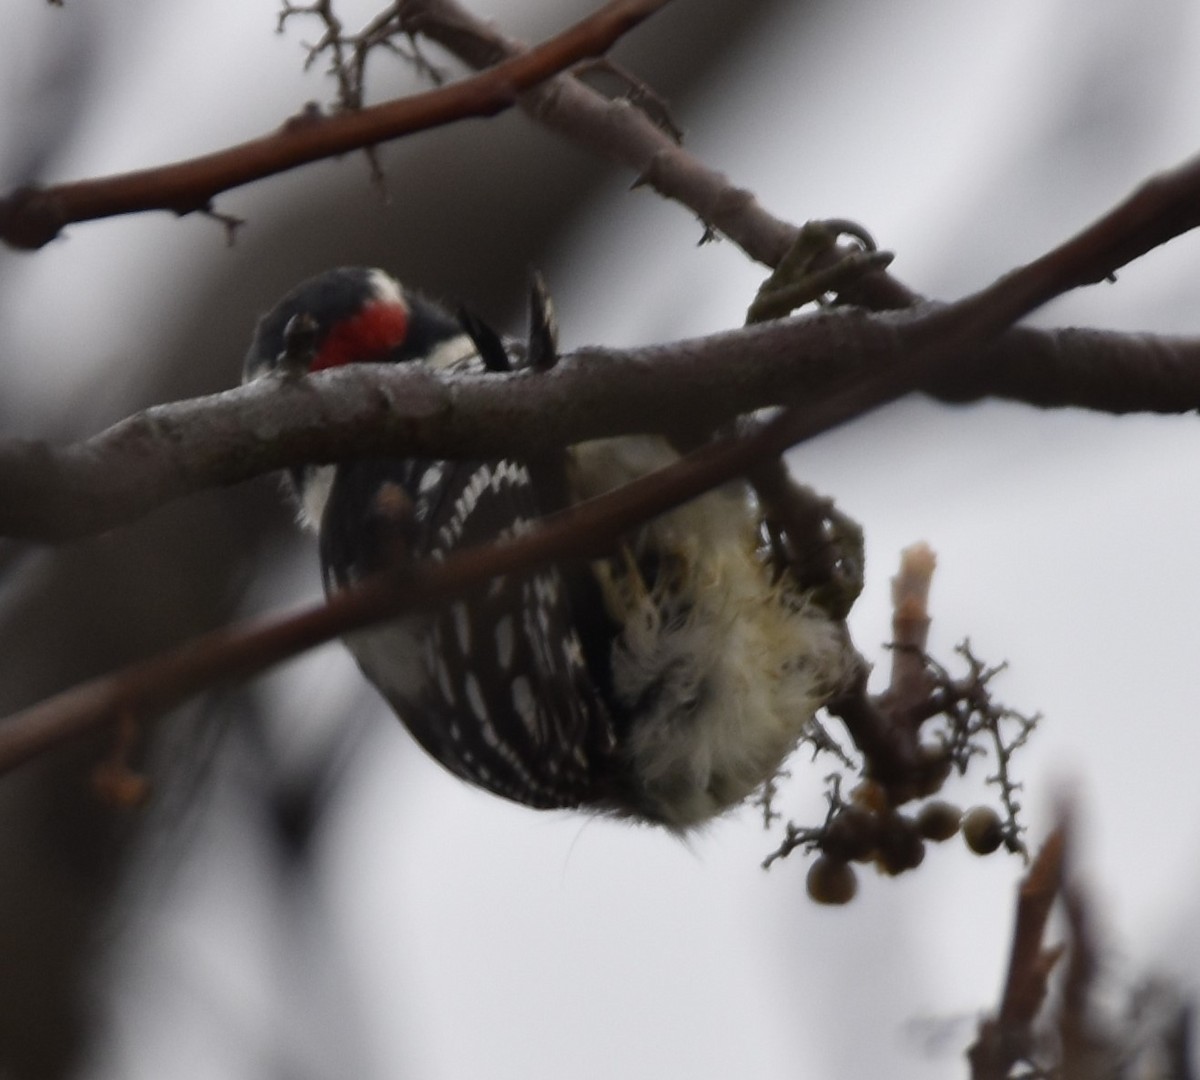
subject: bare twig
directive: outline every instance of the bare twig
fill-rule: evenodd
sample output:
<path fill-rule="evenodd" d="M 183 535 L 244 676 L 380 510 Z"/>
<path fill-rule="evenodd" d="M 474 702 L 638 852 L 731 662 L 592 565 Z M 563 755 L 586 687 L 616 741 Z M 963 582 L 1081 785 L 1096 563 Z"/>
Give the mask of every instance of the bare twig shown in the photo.
<path fill-rule="evenodd" d="M 625 100 L 608 98 L 571 76 L 559 76 L 520 98 L 521 107 L 543 125 L 632 170 L 638 180 L 694 211 L 702 222 L 733 240 L 755 259 L 769 266 L 775 266 L 796 240 L 797 228 L 770 215 L 748 190 L 734 187 L 724 175 L 705 166 L 676 144 L 676 140 L 645 113 Z M 525 44 L 508 37 L 452 0 L 408 0 L 406 7 L 408 28 L 436 42 L 468 65 L 478 69 L 521 55 Z"/>
<path fill-rule="evenodd" d="M 1070 933 L 1070 946 L 1063 975 L 1057 1021 L 1062 1077 L 1066 1080 L 1088 1080 L 1092 1077 L 1115 1075 L 1118 1055 L 1111 1039 L 1106 1038 L 1094 1014 L 1094 1000 L 1100 956 L 1089 905 L 1084 890 L 1075 882 L 1067 882 L 1062 890 L 1067 925 Z"/>
<path fill-rule="evenodd" d="M 180 215 L 210 209 L 212 198 L 226 190 L 303 165 L 468 117 L 490 116 L 513 106 L 517 94 L 581 60 L 601 55 L 619 39 L 669 0 L 613 0 L 598 11 L 533 50 L 499 63 L 486 73 L 435 90 L 371 107 L 330 116 L 308 109 L 274 133 L 222 151 L 170 165 L 45 188 L 21 188 L 0 201 L 0 239 L 14 247 L 39 248 L 71 223 L 148 210 L 166 210 Z"/>
<path fill-rule="evenodd" d="M 683 143 L 684 133 L 673 117 L 668 103 L 649 85 L 629 71 L 606 57 L 576 65 L 572 72 L 575 77 L 583 81 L 592 76 L 607 76 L 616 81 L 621 90 L 621 96 L 642 112 L 677 144 Z"/>
<path fill-rule="evenodd" d="M 892 580 L 893 619 L 892 668 L 888 697 L 891 702 L 903 709 L 928 696 L 931 684 L 925 661 L 928 633 L 931 622 L 928 607 L 928 598 L 936 557 L 932 549 L 922 542 L 902 550 L 900 571 Z"/>
<path fill-rule="evenodd" d="M 998 1012 L 981 1022 L 975 1044 L 967 1052 L 974 1080 L 1017 1080 L 1051 1076 L 1063 1080 L 1130 1080 L 1150 1076 L 1188 1080 L 1194 1076 L 1189 1043 L 1193 1005 L 1175 982 L 1153 974 L 1119 996 L 1126 997 L 1125 1010 L 1114 1010 L 1119 989 L 1105 970 L 1087 895 L 1071 871 L 1071 815 L 1068 807 L 1061 812 L 1062 822 L 1046 841 L 1020 887 L 1008 969 Z M 1067 940 L 1065 945 L 1046 945 L 1048 919 L 1056 902 L 1061 901 Z M 1048 979 L 1062 960 L 1055 1001 L 1048 996 Z"/>
<path fill-rule="evenodd" d="M 423 56 L 405 27 L 404 0 L 395 0 L 371 18 L 357 33 L 347 34 L 336 12 L 333 0 L 321 0 L 308 4 L 297 4 L 284 0 L 278 19 L 277 28 L 281 33 L 289 21 L 298 16 L 313 16 L 324 26 L 324 32 L 316 44 L 309 46 L 305 68 L 311 67 L 322 55 L 329 55 L 329 72 L 338 83 L 338 106 L 344 109 L 361 109 L 365 100 L 365 79 L 367 62 L 370 56 L 382 49 L 402 56 L 438 86 L 444 82 L 444 75 Z M 412 46 L 406 49 L 396 44 L 396 37 L 408 35 Z"/>
<path fill-rule="evenodd" d="M 982 1021 L 976 1043 L 967 1051 L 974 1080 L 1007 1080 L 1014 1065 L 1028 1057 L 1033 1045 L 1033 1023 L 1045 999 L 1048 977 L 1062 951 L 1061 947 L 1047 947 L 1043 942 L 1053 902 L 1059 897 L 1063 884 L 1066 832 L 1059 828 L 1047 838 L 1020 886 L 1009 966 L 998 1014 Z"/>

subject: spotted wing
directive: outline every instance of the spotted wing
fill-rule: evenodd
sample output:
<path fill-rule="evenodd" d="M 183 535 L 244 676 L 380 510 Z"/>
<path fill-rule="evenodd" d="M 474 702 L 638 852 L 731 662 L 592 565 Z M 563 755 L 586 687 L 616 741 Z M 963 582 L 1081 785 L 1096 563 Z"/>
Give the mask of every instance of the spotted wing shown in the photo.
<path fill-rule="evenodd" d="M 429 614 L 410 617 L 356 634 L 348 642 L 367 676 L 376 684 L 424 748 L 457 775 L 502 796 L 536 807 L 570 806 L 596 801 L 612 758 L 615 739 L 609 714 L 598 693 L 572 613 L 571 582 L 560 568 L 548 568 L 526 577 L 505 576 L 482 585 L 474 595 Z M 454 551 L 522 531 L 539 513 L 536 485 L 526 465 L 510 461 L 474 462 L 412 460 L 353 462 L 339 467 L 321 529 L 322 559 L 328 589 L 336 589 L 401 557 L 440 558 Z"/>

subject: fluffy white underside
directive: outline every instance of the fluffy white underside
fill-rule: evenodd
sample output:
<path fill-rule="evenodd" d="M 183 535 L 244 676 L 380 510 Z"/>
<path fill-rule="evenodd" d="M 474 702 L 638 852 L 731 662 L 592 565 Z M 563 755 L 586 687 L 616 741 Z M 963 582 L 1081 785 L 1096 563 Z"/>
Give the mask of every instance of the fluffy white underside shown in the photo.
<path fill-rule="evenodd" d="M 644 703 L 629 740 L 630 764 L 647 803 L 663 821 L 680 828 L 700 823 L 743 801 L 775 773 L 845 674 L 845 658 L 838 634 L 826 616 L 794 591 L 773 583 L 757 549 L 757 518 L 744 486 L 736 484 L 704 496 L 648 524 L 633 543 L 636 551 L 655 549 L 671 558 L 670 571 L 648 592 L 637 573 L 624 573 L 618 563 L 598 563 L 595 568 L 611 612 L 624 627 L 613 649 L 614 689 L 625 704 Z M 580 496 L 594 495 L 677 460 L 677 453 L 661 438 L 644 437 L 597 441 L 574 448 L 574 479 Z"/>

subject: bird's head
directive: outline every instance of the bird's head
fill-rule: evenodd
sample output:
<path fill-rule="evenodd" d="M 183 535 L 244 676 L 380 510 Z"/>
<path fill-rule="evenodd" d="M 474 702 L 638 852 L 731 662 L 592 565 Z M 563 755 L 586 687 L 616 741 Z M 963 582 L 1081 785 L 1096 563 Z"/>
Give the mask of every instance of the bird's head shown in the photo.
<path fill-rule="evenodd" d="M 351 363 L 423 360 L 440 365 L 477 351 L 461 322 L 432 301 L 405 288 L 382 269 L 345 267 L 327 271 L 298 285 L 260 320 L 244 363 L 243 382 L 274 372 L 301 374 L 340 367 Z"/>

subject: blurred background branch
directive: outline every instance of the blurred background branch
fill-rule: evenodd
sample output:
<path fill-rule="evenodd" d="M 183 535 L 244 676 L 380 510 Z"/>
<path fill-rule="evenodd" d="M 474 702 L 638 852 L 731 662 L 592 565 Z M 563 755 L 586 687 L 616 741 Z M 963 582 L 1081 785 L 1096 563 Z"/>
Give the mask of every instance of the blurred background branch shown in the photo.
<path fill-rule="evenodd" d="M 212 210 L 212 198 L 233 188 L 357 149 L 367 149 L 401 136 L 469 118 L 490 116 L 512 106 L 516 94 L 583 59 L 602 55 L 621 37 L 668 0 L 613 0 L 591 16 L 538 47 L 507 59 L 485 74 L 401 100 L 326 116 L 317 108 L 306 108 L 284 123 L 277 133 L 191 160 L 120 175 L 41 188 L 26 185 L 0 200 L 0 239 L 18 248 L 40 248 L 55 238 L 67 224 L 150 210 L 168 210 L 178 215 Z"/>

